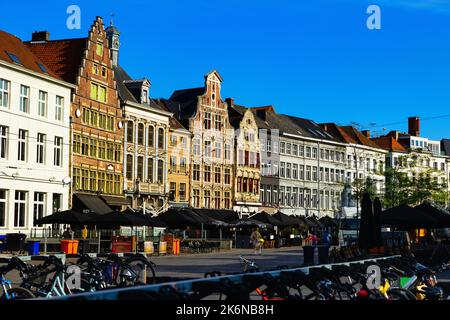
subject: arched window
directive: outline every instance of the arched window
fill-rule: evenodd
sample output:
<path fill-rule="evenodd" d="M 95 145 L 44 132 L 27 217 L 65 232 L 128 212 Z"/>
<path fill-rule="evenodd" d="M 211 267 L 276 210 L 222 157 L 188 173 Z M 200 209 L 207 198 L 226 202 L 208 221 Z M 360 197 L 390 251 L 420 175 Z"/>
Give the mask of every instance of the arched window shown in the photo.
<path fill-rule="evenodd" d="M 141 123 L 139 123 L 138 126 L 138 144 L 140 145 L 144 145 L 144 125 Z"/>
<path fill-rule="evenodd" d="M 164 137 L 164 130 L 163 128 L 159 128 L 158 131 L 158 147 L 159 149 L 163 149 L 165 144 Z"/>
<path fill-rule="evenodd" d="M 134 141 L 133 136 L 134 138 L 134 123 L 132 121 L 128 121 L 127 124 L 127 142 L 129 143 L 133 143 Z"/>

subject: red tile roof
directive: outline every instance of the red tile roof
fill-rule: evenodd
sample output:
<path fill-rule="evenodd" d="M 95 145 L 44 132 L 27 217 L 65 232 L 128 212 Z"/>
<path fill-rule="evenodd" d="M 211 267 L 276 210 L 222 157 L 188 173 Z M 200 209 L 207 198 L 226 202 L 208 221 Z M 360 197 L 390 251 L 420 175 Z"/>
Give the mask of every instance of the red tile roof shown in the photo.
<path fill-rule="evenodd" d="M 357 144 L 366 146 L 374 148 L 380 148 L 380 146 L 378 145 L 363 134 L 358 130 L 352 126 L 339 126 L 334 123 L 326 123 L 321 125 L 324 129 L 325 127 L 328 132 L 337 137 L 342 141 L 346 143 Z"/>
<path fill-rule="evenodd" d="M 381 137 L 375 138 L 370 139 L 382 148 L 390 151 L 401 152 L 408 152 L 406 148 L 391 136 L 385 136 Z"/>
<path fill-rule="evenodd" d="M 23 67 L 36 72 L 43 74 L 47 74 L 54 77 L 59 78 L 52 70 L 49 66 L 30 50 L 28 48 L 20 39 L 15 36 L 3 31 L 0 31 L 0 59 L 10 63 L 15 63 L 7 53 L 10 53 L 16 56 L 20 62 Z M 40 64 L 45 68 L 46 72 L 40 68 L 38 64 Z"/>
<path fill-rule="evenodd" d="M 84 53 L 87 45 L 87 38 L 81 38 L 75 39 L 58 40 L 42 42 L 27 42 L 25 43 L 34 53 L 37 56 L 55 73 L 64 80 L 71 83 L 76 84 L 76 80 Z"/>

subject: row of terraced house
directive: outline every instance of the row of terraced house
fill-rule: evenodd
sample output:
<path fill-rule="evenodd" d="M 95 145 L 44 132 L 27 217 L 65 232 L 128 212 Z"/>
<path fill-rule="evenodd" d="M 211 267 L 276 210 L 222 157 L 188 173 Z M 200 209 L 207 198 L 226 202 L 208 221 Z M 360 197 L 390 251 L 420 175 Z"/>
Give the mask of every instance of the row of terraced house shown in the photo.
<path fill-rule="evenodd" d="M 245 215 L 260 211 L 319 216 L 343 214 L 350 217 L 357 212 L 354 181 L 370 179 L 379 195 L 384 191 L 386 166 L 396 166 L 401 155 L 420 151 L 424 158 L 423 167 L 435 167 L 437 179 L 449 180 L 449 140 L 432 141 L 420 136 L 418 117 L 410 117 L 408 133 L 391 132 L 384 136 L 371 138 L 369 132 L 331 122 L 318 124 L 311 120 L 278 113 L 272 105 L 252 107 L 235 104 L 234 99 L 221 97 L 222 76 L 215 70 L 207 74 L 201 87 L 174 91 L 168 99 L 151 97 L 149 79 L 133 79 L 119 62 L 120 32 L 112 23 L 106 29 L 102 18 L 96 17 L 86 38 L 51 40 L 48 32 L 34 32 L 30 41 L 25 41 L 0 30 L 0 232 L 30 232 L 37 218 L 70 208 L 84 212 L 104 213 L 129 207 L 157 214 L 171 207 L 187 207 L 235 210 Z"/>

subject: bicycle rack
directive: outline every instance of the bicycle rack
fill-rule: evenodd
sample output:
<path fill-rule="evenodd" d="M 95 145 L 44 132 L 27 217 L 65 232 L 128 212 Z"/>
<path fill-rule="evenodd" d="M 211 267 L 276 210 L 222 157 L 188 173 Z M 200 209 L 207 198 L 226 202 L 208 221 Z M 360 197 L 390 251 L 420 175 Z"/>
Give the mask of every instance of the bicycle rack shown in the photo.
<path fill-rule="evenodd" d="M 155 293 L 160 292 L 161 288 L 169 286 L 181 294 L 185 293 L 189 293 L 193 291 L 193 284 L 196 283 L 208 281 L 209 282 L 214 281 L 229 280 L 238 283 L 242 282 L 243 277 L 246 273 L 241 274 L 220 276 L 173 282 L 169 282 L 160 284 L 135 287 L 131 287 L 98 291 L 99 292 L 77 294 L 69 296 L 51 298 L 49 299 L 64 300 L 115 300 L 119 299 L 119 295 L 122 296 L 128 291 L 132 293 L 137 290 L 140 292 Z M 394 256 L 382 257 L 378 258 L 332 264 L 318 265 L 306 267 L 268 271 L 256 272 L 251 274 L 258 275 L 269 274 L 277 279 L 281 272 L 292 272 L 300 270 L 306 274 L 309 274 L 310 269 L 325 267 L 330 269 L 335 265 L 348 265 L 351 263 L 364 263 L 366 262 L 383 260 L 402 256 L 396 255 Z"/>

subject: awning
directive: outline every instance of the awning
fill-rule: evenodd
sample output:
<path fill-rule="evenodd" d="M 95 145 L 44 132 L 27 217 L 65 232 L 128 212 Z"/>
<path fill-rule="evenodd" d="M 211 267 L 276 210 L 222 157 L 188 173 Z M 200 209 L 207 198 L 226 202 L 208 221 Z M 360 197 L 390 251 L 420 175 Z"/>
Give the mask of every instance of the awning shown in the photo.
<path fill-rule="evenodd" d="M 102 196 L 100 196 L 107 205 L 112 206 L 126 206 L 130 204 L 125 198 L 126 197 L 101 195 Z"/>
<path fill-rule="evenodd" d="M 112 210 L 100 197 L 96 195 L 82 194 L 74 194 L 73 199 L 73 207 L 72 209 L 76 211 L 85 213 L 86 210 L 93 213 L 100 214 L 105 214 L 111 212 Z"/>

